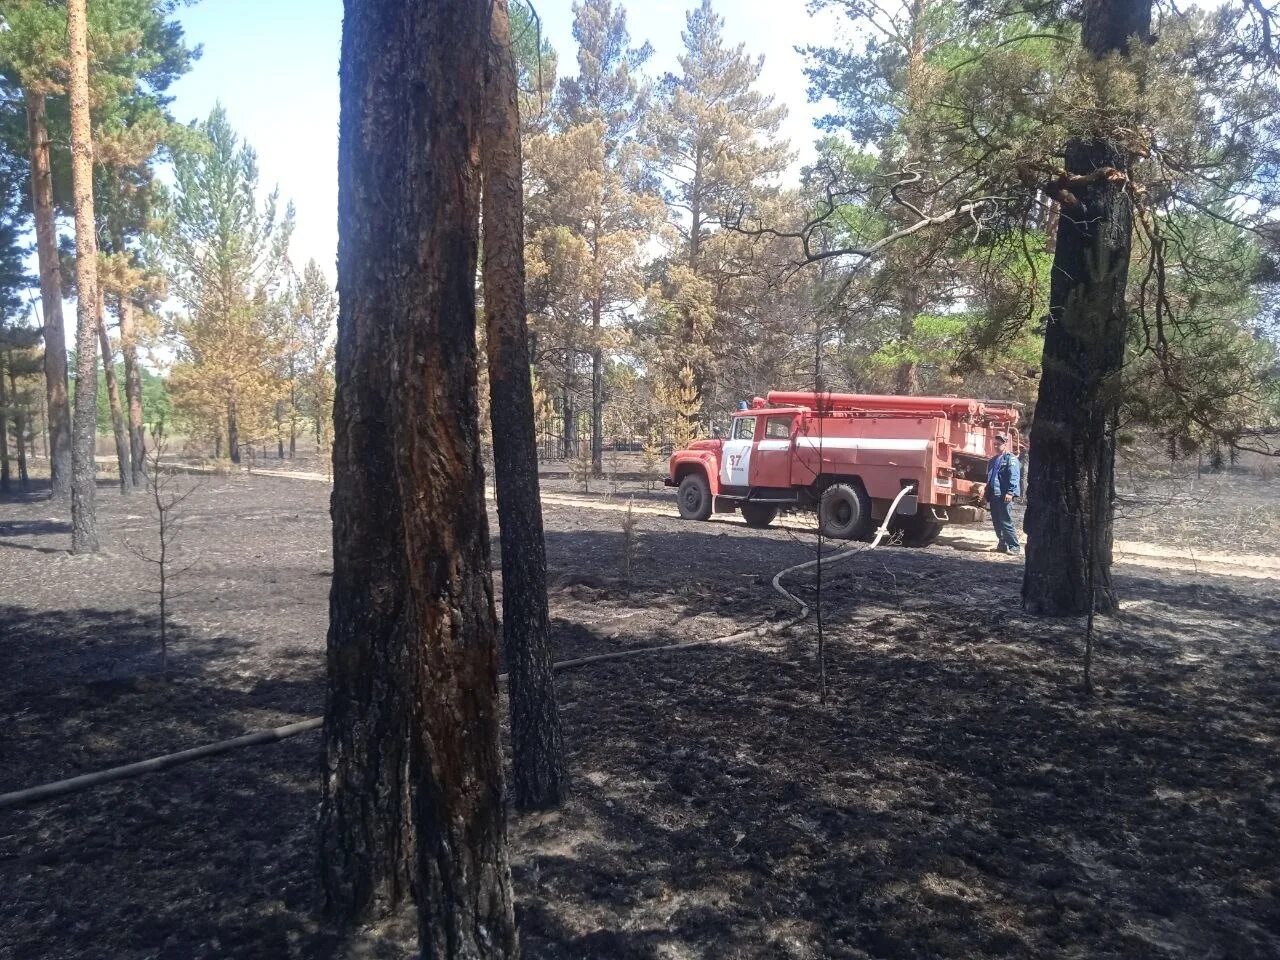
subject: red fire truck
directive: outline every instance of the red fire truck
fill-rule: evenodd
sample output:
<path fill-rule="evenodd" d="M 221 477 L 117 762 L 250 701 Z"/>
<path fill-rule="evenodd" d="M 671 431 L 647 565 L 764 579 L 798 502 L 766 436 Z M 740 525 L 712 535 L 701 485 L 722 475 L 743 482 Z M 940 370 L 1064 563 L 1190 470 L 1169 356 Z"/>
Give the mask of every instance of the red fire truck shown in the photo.
<path fill-rule="evenodd" d="M 749 526 L 766 527 L 784 510 L 816 510 L 824 536 L 845 539 L 868 539 L 903 486 L 914 491 L 904 498 L 890 525 L 908 546 L 928 546 L 948 523 L 969 523 L 981 521 L 988 458 L 994 455 L 994 435 L 1006 433 L 1015 456 L 1021 449 L 1016 404 L 951 397 L 917 397 L 772 391 L 735 414 L 727 438 L 697 440 L 671 457 L 665 485 L 678 488 L 678 509 L 684 519 L 705 520 L 714 513 L 740 512 Z"/>

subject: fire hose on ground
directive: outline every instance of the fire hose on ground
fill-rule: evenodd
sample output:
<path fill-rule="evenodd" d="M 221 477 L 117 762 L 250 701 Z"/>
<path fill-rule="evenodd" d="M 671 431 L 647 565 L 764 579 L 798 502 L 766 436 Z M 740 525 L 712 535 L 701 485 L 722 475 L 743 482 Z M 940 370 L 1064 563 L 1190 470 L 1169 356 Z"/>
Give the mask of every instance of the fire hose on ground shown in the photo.
<path fill-rule="evenodd" d="M 0 809 L 29 805 L 112 782 L 163 770 L 196 760 L 219 755 L 244 747 L 276 742 L 322 727 L 324 717 L 316 717 L 286 725 L 253 732 L 230 739 L 0 795 Z M 799 612 L 787 620 L 770 623 L 722 637 L 701 639 L 616 651 L 556 662 L 551 668 L 557 672 L 602 662 L 640 656 L 729 644 L 785 631 L 807 619 L 810 609 L 808 604 L 782 586 L 783 578 L 817 566 L 840 562 L 877 547 L 888 534 L 888 524 L 903 499 L 914 488 L 904 487 L 895 498 L 871 541 L 829 556 L 822 556 L 783 569 L 773 577 L 772 586 L 775 592 L 799 607 Z M 498 682 L 506 682 L 507 674 L 500 674 Z"/>

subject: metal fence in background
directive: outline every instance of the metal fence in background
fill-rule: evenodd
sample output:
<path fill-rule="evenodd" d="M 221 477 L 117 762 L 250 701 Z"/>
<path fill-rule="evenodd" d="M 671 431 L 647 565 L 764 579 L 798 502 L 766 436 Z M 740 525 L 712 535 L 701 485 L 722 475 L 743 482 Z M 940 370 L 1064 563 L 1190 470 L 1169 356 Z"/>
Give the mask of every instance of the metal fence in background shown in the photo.
<path fill-rule="evenodd" d="M 542 419 L 537 425 L 537 442 L 539 459 L 545 461 L 577 460 L 590 457 L 592 449 L 592 437 L 591 420 L 589 415 L 576 418 L 567 437 L 565 433 L 565 422 L 563 416 L 555 415 Z M 603 439 L 603 450 L 607 458 L 611 454 L 640 454 L 650 440 L 650 436 L 628 431 L 605 431 Z M 674 445 L 672 439 L 663 437 L 656 439 L 664 457 L 670 456 Z"/>

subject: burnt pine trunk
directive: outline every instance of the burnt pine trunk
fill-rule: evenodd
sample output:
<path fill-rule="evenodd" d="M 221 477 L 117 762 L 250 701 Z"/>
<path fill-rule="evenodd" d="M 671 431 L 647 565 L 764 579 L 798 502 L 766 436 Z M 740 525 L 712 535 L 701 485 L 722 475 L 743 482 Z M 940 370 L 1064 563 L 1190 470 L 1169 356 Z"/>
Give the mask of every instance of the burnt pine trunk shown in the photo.
<path fill-rule="evenodd" d="M 26 408 L 20 398 L 12 355 L 11 353 L 8 366 L 9 392 L 10 402 L 13 406 L 13 418 L 15 434 L 19 483 L 19 489 L 24 493 L 30 492 L 30 484 L 26 448 L 27 426 Z M 4 402 L 0 399 L 0 408 Z"/>
<path fill-rule="evenodd" d="M 289 459 L 293 460 L 296 456 L 298 415 L 297 410 L 297 378 L 292 359 L 290 363 L 289 432 Z"/>
<path fill-rule="evenodd" d="M 592 404 L 591 408 L 592 430 L 591 448 L 592 456 L 592 474 L 596 477 L 603 477 L 603 353 L 601 345 L 603 293 L 598 267 L 600 252 L 600 218 L 598 209 L 593 222 L 593 233 L 591 249 L 595 268 L 595 288 L 591 305 L 592 335 Z"/>
<path fill-rule="evenodd" d="M 238 422 L 237 400 L 233 388 L 227 399 L 227 436 L 229 456 L 232 463 L 239 464 L 241 460 L 241 455 Z"/>
<path fill-rule="evenodd" d="M 72 432 L 72 548 L 74 553 L 91 553 L 99 550 L 96 521 L 95 478 L 97 327 L 98 288 L 97 271 L 98 248 L 95 230 L 93 191 L 93 150 L 91 133 L 87 38 L 86 0 L 67 0 L 68 28 L 69 94 L 71 117 L 71 144 L 76 243 L 77 301 L 77 374 Z"/>
<path fill-rule="evenodd" d="M 562 731 L 555 693 L 549 635 L 545 549 L 540 499 L 532 385 L 524 291 L 523 198 L 516 71 L 512 53 L 507 0 L 494 0 L 482 146 L 484 253 L 483 276 L 495 481 L 501 538 L 503 641 L 508 673 L 515 805 L 525 810 L 558 805 L 566 790 Z"/>
<path fill-rule="evenodd" d="M 695 276 L 701 276 L 701 235 L 704 223 L 703 208 L 704 159 L 703 152 L 700 147 L 695 152 L 693 181 L 690 197 L 690 222 L 689 267 Z M 696 437 L 700 436 L 700 419 L 708 378 L 706 368 L 700 360 L 690 363 L 693 379 L 692 386 L 698 412 L 691 416 L 684 413 L 690 435 Z M 700 334 L 697 330 L 694 316 L 691 310 L 685 309 L 683 318 L 686 342 L 689 348 L 700 356 L 702 344 L 698 342 Z"/>
<path fill-rule="evenodd" d="M 562 455 L 566 460 L 575 457 L 577 452 L 576 412 L 573 406 L 574 368 L 576 358 L 572 348 L 566 348 L 565 360 L 564 380 L 562 392 Z"/>
<path fill-rule="evenodd" d="M 518 955 L 505 830 L 498 708 L 496 631 L 479 440 L 474 282 L 478 242 L 480 125 L 490 6 L 486 0 L 347 0 L 343 25 L 339 170 L 339 317 L 332 509 L 334 546 L 319 840 L 322 880 L 329 912 L 344 924 L 368 919 L 400 904 L 413 888 L 423 957 L 506 958 Z"/>
<path fill-rule="evenodd" d="M 284 443 L 284 400 L 278 400 L 275 408 L 277 441 L 277 459 L 282 462 L 285 458 Z"/>
<path fill-rule="evenodd" d="M 102 356 L 102 362 L 117 455 L 121 494 L 127 496 L 133 492 L 133 478 L 129 445 L 120 399 L 119 391 L 114 364 L 114 357 L 106 327 L 106 317 L 104 299 L 100 292 L 98 311 L 98 338 Z"/>
<path fill-rule="evenodd" d="M 56 224 L 54 210 L 50 149 L 45 94 L 25 91 L 31 161 L 31 183 L 43 317 L 44 365 L 46 388 L 46 414 L 52 495 L 56 498 L 69 497 L 72 471 L 71 454 L 71 427 L 66 346 Z"/>
<path fill-rule="evenodd" d="M 905 348 L 911 350 L 915 332 L 915 321 L 919 311 L 921 299 L 919 289 L 909 281 L 905 281 L 899 315 L 899 335 Z M 895 374 L 895 389 L 898 395 L 909 396 L 919 393 L 919 385 L 917 365 L 914 360 L 908 358 L 900 362 Z"/>
<path fill-rule="evenodd" d="M 906 129 L 905 166 L 927 166 L 925 159 L 928 153 L 923 115 L 927 107 L 928 90 L 926 57 L 928 40 L 927 20 L 932 13 L 930 0 L 912 0 L 909 17 L 910 28 L 906 40 L 906 90 L 908 105 L 904 122 Z M 919 369 L 914 357 L 915 323 L 925 299 L 920 275 L 927 265 L 916 251 L 915 243 L 908 239 L 905 255 L 907 262 L 899 268 L 902 276 L 898 292 L 899 322 L 899 338 L 907 354 L 895 370 L 895 391 L 900 395 L 914 395 L 919 393 Z"/>
<path fill-rule="evenodd" d="M 591 442 L 593 475 L 597 477 L 603 476 L 603 352 L 600 345 L 601 327 L 601 304 L 598 294 L 592 305 L 592 329 L 593 333 L 592 366 L 592 437 Z"/>
<path fill-rule="evenodd" d="M 1081 137 L 1067 143 L 1065 158 L 1067 174 L 1097 178 L 1070 185 L 1077 204 L 1063 204 L 1059 212 L 1041 382 L 1030 439 L 1032 452 L 1026 517 L 1027 555 L 1022 601 L 1029 612 L 1052 615 L 1074 615 L 1112 611 L 1117 604 L 1111 576 L 1113 517 L 1114 425 L 1126 336 L 1125 290 L 1131 253 L 1133 212 L 1125 181 L 1132 158 L 1108 140 Z M 1082 42 L 1087 52 L 1099 58 L 1115 52 L 1126 54 L 1131 36 L 1146 39 L 1150 34 L 1151 0 L 1085 0 Z"/>
<path fill-rule="evenodd" d="M 125 375 L 125 390 L 128 412 L 128 428 L 132 476 L 135 487 L 145 486 L 145 468 L 146 454 L 140 369 L 137 357 L 137 336 L 134 324 L 134 304 L 128 296 L 121 296 L 118 300 L 121 348 Z"/>
<path fill-rule="evenodd" d="M 10 492 L 11 486 L 11 473 L 10 458 L 8 446 L 8 406 L 9 400 L 6 390 L 6 358 L 5 354 L 0 354 L 0 493 L 6 494 Z"/>

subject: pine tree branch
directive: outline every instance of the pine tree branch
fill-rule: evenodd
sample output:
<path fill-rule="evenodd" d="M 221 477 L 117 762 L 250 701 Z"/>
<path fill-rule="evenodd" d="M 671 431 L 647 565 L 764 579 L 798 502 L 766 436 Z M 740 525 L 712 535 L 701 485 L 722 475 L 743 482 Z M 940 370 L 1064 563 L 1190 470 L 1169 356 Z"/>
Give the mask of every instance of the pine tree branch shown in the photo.
<path fill-rule="evenodd" d="M 1029 40 L 1040 39 L 1051 40 L 1073 46 L 1074 42 L 1073 38 L 1056 33 L 1038 32 L 1033 32 L 1009 38 L 996 43 L 992 44 L 973 56 L 947 68 L 948 73 L 953 73 L 988 56 L 991 50 Z"/>
<path fill-rule="evenodd" d="M 994 195 L 981 197 L 955 206 L 940 214 L 930 215 L 895 196 L 897 201 L 917 214 L 918 218 L 915 222 L 892 232 L 865 246 L 848 246 L 814 250 L 811 243 L 815 230 L 828 221 L 834 209 L 807 221 L 799 231 L 787 231 L 769 227 L 745 228 L 739 223 L 726 222 L 726 227 L 744 236 L 757 238 L 768 237 L 784 240 L 794 240 L 800 243 L 803 256 L 796 266 L 802 266 L 836 258 L 853 257 L 868 261 L 886 247 L 929 228 L 950 222 L 966 215 L 976 218 L 977 212 L 1009 203 L 1012 198 Z"/>

